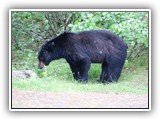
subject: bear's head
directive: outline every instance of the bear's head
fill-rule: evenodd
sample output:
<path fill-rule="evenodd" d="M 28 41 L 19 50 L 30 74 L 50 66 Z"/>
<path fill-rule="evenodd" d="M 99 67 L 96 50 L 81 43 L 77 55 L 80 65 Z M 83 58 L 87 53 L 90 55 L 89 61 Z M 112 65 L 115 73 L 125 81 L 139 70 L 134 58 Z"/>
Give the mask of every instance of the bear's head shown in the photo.
<path fill-rule="evenodd" d="M 49 63 L 53 60 L 54 54 L 54 52 L 53 52 L 55 48 L 55 43 L 54 42 L 50 42 L 46 41 L 41 47 L 38 53 L 38 59 L 39 61 L 38 68 L 41 69 L 44 67 L 45 64 L 46 66 L 50 64 Z"/>

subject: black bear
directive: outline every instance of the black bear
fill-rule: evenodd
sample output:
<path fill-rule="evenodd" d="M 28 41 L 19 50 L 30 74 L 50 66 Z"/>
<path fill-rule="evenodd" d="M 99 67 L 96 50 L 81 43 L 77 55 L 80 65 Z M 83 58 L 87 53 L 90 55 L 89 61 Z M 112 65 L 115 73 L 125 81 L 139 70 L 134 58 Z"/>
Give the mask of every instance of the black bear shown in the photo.
<path fill-rule="evenodd" d="M 70 32 L 65 32 L 61 34 L 57 37 L 49 41 L 46 41 L 41 47 L 39 51 L 38 56 L 39 63 L 38 68 L 41 69 L 46 65 L 47 66 L 53 60 L 62 58 L 66 59 L 66 60 L 70 66 L 74 79 L 78 80 L 82 82 L 87 83 L 88 81 L 88 72 L 90 68 L 91 63 L 102 63 L 102 70 L 99 82 L 104 83 L 113 82 L 117 82 L 126 59 L 128 46 L 127 45 L 123 40 L 112 32 L 111 31 L 103 30 L 91 30 L 89 31 L 83 31 L 78 33 Z"/>

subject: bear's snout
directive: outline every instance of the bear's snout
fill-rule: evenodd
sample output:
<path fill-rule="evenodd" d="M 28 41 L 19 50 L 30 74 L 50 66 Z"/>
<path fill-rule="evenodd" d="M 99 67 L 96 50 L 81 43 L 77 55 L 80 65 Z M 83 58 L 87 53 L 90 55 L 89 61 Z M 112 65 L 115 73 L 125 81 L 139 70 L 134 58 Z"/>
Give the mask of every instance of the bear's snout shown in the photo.
<path fill-rule="evenodd" d="M 40 62 L 39 60 L 38 69 L 40 69 L 44 68 L 44 64 L 41 60 Z"/>

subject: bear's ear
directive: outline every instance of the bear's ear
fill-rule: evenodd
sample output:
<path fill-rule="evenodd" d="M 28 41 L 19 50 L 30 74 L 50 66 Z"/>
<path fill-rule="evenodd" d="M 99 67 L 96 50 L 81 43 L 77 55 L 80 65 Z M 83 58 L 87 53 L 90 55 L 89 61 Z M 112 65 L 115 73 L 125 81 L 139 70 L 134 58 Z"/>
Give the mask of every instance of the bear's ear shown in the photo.
<path fill-rule="evenodd" d="M 55 43 L 53 42 L 51 42 L 51 46 L 54 47 L 55 45 Z"/>
<path fill-rule="evenodd" d="M 56 43 L 52 42 L 48 44 L 48 50 L 53 50 L 54 46 L 55 48 L 55 44 Z"/>

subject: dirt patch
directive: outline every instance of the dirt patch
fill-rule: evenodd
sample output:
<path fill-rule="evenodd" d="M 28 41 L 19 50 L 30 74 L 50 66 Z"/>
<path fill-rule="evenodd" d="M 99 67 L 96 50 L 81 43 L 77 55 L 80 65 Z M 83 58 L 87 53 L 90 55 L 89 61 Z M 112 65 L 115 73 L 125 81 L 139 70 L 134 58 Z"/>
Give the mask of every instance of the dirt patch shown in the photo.
<path fill-rule="evenodd" d="M 12 108 L 148 108 L 148 95 L 140 95 L 128 93 L 98 93 L 94 92 L 78 93 L 66 93 L 50 92 L 46 92 L 28 91 L 24 91 L 20 90 L 12 89 Z"/>

